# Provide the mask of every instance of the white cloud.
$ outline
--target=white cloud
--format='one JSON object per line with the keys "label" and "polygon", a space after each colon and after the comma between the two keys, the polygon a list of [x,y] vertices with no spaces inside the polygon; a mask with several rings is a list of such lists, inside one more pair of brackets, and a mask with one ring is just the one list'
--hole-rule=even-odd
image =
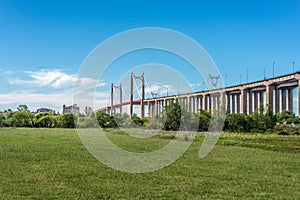
{"label": "white cloud", "polygon": [[26,74],[28,74],[31,79],[32,80],[27,80],[16,78],[9,78],[8,81],[10,84],[21,85],[19,84],[25,85],[36,86],[38,87],[49,86],[53,88],[60,88],[74,84],[76,77],[74,74],[69,74],[71,75],[62,72],[58,70],[43,70],[34,72],[30,71],[27,71]]}
{"label": "white cloud", "polygon": [[[19,90],[4,94],[0,94],[0,108],[5,109],[8,107],[13,108],[17,105],[22,104],[27,104],[30,108],[45,107],[61,110],[63,104],[68,105],[73,103],[74,94],[78,102],[74,102],[82,107],[89,106],[99,109],[101,107],[106,106],[109,101],[109,92],[105,91],[106,82],[98,82],[98,80],[87,77],[82,77],[77,79],[75,74],[68,74],[58,70],[41,70],[37,71],[23,71],[23,78],[9,78],[8,80],[11,85],[23,85],[27,87],[21,93]],[[101,88],[101,92],[95,92],[96,87]],[[75,92],[73,87],[76,83]],[[14,76],[14,73],[10,74]],[[46,86],[46,89],[42,88]]]}
{"label": "white cloud", "polygon": [[104,82],[100,82],[98,85],[98,87],[103,87],[107,85],[108,84]]}

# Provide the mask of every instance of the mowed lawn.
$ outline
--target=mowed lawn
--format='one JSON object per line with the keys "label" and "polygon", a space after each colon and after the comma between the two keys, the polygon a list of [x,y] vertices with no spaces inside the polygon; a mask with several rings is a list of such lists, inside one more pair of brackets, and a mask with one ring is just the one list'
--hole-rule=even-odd
{"label": "mowed lawn", "polygon": [[[98,161],[85,149],[78,136],[76,130],[66,129],[0,129],[0,199],[118,199],[247,199],[300,199],[300,139],[296,136],[261,136],[224,134],[218,144],[206,158],[199,160],[198,155],[203,138],[194,141],[189,150],[180,158],[169,166],[158,171],[141,174],[133,174],[117,171],[106,166]],[[108,130],[107,135],[118,145],[136,152],[152,151],[161,147],[170,141],[162,137],[153,137],[149,139],[136,139],[123,134]]]}

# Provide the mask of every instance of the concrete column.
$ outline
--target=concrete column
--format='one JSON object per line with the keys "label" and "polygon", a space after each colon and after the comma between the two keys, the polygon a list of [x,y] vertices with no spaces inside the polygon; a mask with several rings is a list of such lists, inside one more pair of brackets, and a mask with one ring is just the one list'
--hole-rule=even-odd
{"label": "concrete column", "polygon": [[186,97],[187,102],[186,105],[187,105],[187,109],[190,113],[191,111],[191,98],[189,95],[188,97]]}
{"label": "concrete column", "polygon": [[270,106],[273,110],[273,92],[274,86],[270,85],[267,85],[266,88],[266,105]]}
{"label": "concrete column", "polygon": [[130,117],[134,116],[133,115],[133,72],[131,72],[130,81]]}
{"label": "concrete column", "polygon": [[216,110],[216,96],[214,94],[212,97],[213,106],[212,104],[212,110]]}
{"label": "concrete column", "polygon": [[282,106],[281,104],[282,108],[282,111],[286,110],[286,91],[284,88],[282,91],[281,89],[282,99]]}
{"label": "concrete column", "polygon": [[198,111],[201,109],[203,109],[203,96],[200,96],[199,99],[199,104]]}
{"label": "concrete column", "polygon": [[231,112],[230,108],[231,110],[230,105],[230,94],[226,94],[227,101],[226,104],[227,108],[226,106],[227,113],[230,113]]}
{"label": "concrete column", "polygon": [[216,101],[217,105],[216,108],[219,112],[221,105],[220,97],[219,93],[216,97]]}
{"label": "concrete column", "polygon": [[235,110],[235,106],[236,102],[235,97],[236,96],[234,93],[232,96],[231,94],[232,100],[232,113],[236,113]]}
{"label": "concrete column", "polygon": [[203,95],[202,102],[202,108],[203,110],[207,110],[207,96],[205,95]]}
{"label": "concrete column", "polygon": [[154,116],[158,116],[158,102],[159,101],[155,100],[154,105]]}
{"label": "concrete column", "polygon": [[208,109],[211,110],[212,110],[212,102],[211,95],[208,95]]}
{"label": "concrete column", "polygon": [[264,92],[260,92],[259,95],[259,105],[262,105],[260,104],[264,105]]}
{"label": "concrete column", "polygon": [[280,104],[279,91],[278,89],[277,89],[275,89],[275,113],[279,113],[280,111],[279,102]]}
{"label": "concrete column", "polygon": [[225,97],[224,94],[225,96],[224,92],[221,91],[218,97],[218,108],[219,112],[222,112],[223,114],[225,106],[225,100],[224,102]]}
{"label": "concrete column", "polygon": [[194,104],[195,102],[194,107],[194,113],[197,113],[198,112],[199,102],[199,96],[195,96],[194,99]]}
{"label": "concrete column", "polygon": [[254,110],[257,110],[258,108],[258,93],[256,92],[254,92]]}
{"label": "concrete column", "polygon": [[149,115],[149,118],[152,118],[153,116],[153,109],[152,102],[149,101],[149,113],[148,111]]}
{"label": "concrete column", "polygon": [[200,106],[200,96],[197,96],[196,99],[196,113],[198,113]]}
{"label": "concrete column", "polygon": [[247,112],[247,91],[246,89],[242,89],[241,92],[241,110],[242,108],[241,113],[246,114]]}
{"label": "concrete column", "polygon": [[194,96],[192,97],[191,98],[192,101],[191,106],[191,112],[194,113],[195,113],[195,106],[196,108],[195,101],[195,96]]}
{"label": "concrete column", "polygon": [[251,115],[253,110],[252,105],[252,99],[253,95],[251,94],[254,94],[250,91],[249,90],[248,97],[248,102],[249,100],[248,105],[248,114]]}
{"label": "concrete column", "polygon": [[188,107],[191,114],[193,111],[193,98],[192,97],[188,97],[189,101],[189,106]]}
{"label": "concrete column", "polygon": [[111,102],[110,105],[111,103],[110,115],[114,114],[113,113],[113,92],[114,86],[112,82],[111,87],[111,100],[110,98]]}
{"label": "concrete column", "polygon": [[240,94],[237,94],[236,97],[236,102],[237,106],[236,109],[237,107],[236,112],[239,113],[240,113],[240,105],[241,107],[240,102]]}
{"label": "concrete column", "polygon": [[289,89],[288,92],[288,110],[292,112],[293,112],[293,89]]}

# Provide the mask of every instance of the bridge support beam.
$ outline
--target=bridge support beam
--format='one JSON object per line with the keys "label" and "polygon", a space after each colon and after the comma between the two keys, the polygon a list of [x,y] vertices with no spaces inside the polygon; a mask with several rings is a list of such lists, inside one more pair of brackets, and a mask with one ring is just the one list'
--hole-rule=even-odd
{"label": "bridge support beam", "polygon": [[235,94],[231,95],[232,99],[231,104],[232,102],[232,109],[231,109],[233,114],[236,113],[235,108],[235,103],[236,103],[235,99],[235,95],[233,95]]}
{"label": "bridge support beam", "polygon": [[226,96],[226,109],[227,113],[230,113],[231,112],[230,108],[231,110],[230,105],[230,94],[227,93]]}
{"label": "bridge support beam", "polygon": [[272,85],[267,85],[266,88],[266,105],[270,106],[271,109],[273,109],[273,92],[274,86]]}
{"label": "bridge support beam", "polygon": [[241,91],[241,99],[242,99],[241,103],[242,113],[245,114],[247,113],[247,104],[246,106],[247,102],[247,90],[243,89]]}
{"label": "bridge support beam", "polygon": [[280,105],[279,107],[280,103],[279,105],[280,101],[279,94],[279,90],[277,89],[275,89],[275,111],[274,109],[275,113],[279,113],[280,111]]}
{"label": "bridge support beam", "polygon": [[211,96],[209,93],[207,96],[207,101],[206,102],[207,106],[207,110],[211,110],[212,105]]}
{"label": "bridge support beam", "polygon": [[282,94],[281,92],[282,96],[282,111],[286,110],[286,90],[284,89],[281,90]]}
{"label": "bridge support beam", "polygon": [[253,110],[252,102],[253,100],[253,93],[250,91],[249,90],[248,97],[248,102],[249,100],[248,105],[248,114],[251,115]]}
{"label": "bridge support beam", "polygon": [[134,116],[133,115],[133,74],[131,71],[130,82],[130,117]]}
{"label": "bridge support beam", "polygon": [[288,110],[292,112],[293,112],[293,89],[289,89],[288,92]]}
{"label": "bridge support beam", "polygon": [[207,110],[207,105],[206,107],[207,103],[207,98],[206,94],[203,95],[202,104],[202,108],[203,110]]}
{"label": "bridge support beam", "polygon": [[145,93],[145,89],[144,85],[145,85],[144,77],[144,73],[143,72],[141,77],[142,85],[142,92],[141,96],[142,94],[141,99],[141,104],[140,102],[141,107],[140,114],[141,114],[141,118],[144,118],[145,114],[144,106],[143,102],[144,104]]}
{"label": "bridge support beam", "polygon": [[111,87],[111,103],[110,101],[111,106],[110,113],[108,114],[112,115],[113,113],[113,90],[114,86],[112,82]]}
{"label": "bridge support beam", "polygon": [[240,100],[240,94],[237,94],[236,97],[237,107],[237,111],[236,111],[239,115],[240,113],[240,105],[241,107]]}
{"label": "bridge support beam", "polygon": [[260,104],[264,105],[264,92],[260,92],[259,95],[260,96],[259,99],[259,105],[262,105]]}
{"label": "bridge support beam", "polygon": [[256,92],[254,92],[254,110],[258,110],[258,93]]}

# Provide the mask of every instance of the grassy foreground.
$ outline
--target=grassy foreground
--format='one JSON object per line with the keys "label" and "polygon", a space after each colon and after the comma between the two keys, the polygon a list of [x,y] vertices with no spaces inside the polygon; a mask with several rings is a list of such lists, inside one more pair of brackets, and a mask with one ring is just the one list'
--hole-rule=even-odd
{"label": "grassy foreground", "polygon": [[[164,199],[300,199],[300,138],[292,136],[259,136],[223,134],[218,144],[206,158],[198,159],[198,153],[203,138],[196,140],[185,154],[170,166],[158,171],[142,174],[133,174],[120,172],[105,166],[88,153],[82,144],[75,130],[61,129],[0,129],[0,199],[94,199],[155,199],[159,198]],[[138,152],[155,150],[166,144],[168,140],[161,137],[153,137],[149,139],[137,139],[111,131],[106,134],[120,146]]]}

